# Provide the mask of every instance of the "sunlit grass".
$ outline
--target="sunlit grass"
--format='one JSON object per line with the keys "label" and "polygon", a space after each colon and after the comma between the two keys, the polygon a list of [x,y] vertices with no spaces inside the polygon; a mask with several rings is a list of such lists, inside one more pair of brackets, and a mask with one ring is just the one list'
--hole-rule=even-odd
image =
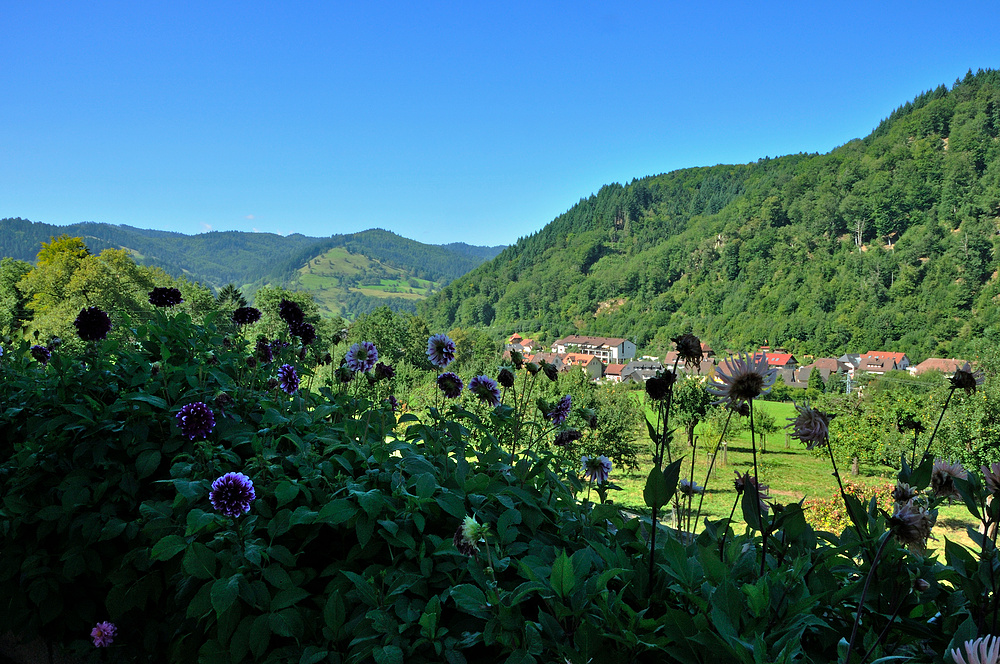
{"label": "sunlit grass", "polygon": [[[762,452],[758,442],[758,468],[761,482],[770,486],[771,500],[785,504],[813,498],[829,498],[839,494],[828,454],[825,450],[808,451],[802,444],[786,436],[786,430],[768,436],[766,452]],[[701,521],[727,518],[737,496],[733,482],[736,473],[753,472],[750,431],[726,436],[727,452],[720,450],[704,498]],[[690,478],[692,457],[694,461],[694,482],[703,486],[711,455],[719,440],[707,438],[706,427],[699,425],[695,450],[688,446],[681,430],[676,433],[670,456],[674,459],[683,458],[681,478]],[[640,469],[632,472],[613,471],[612,480],[621,490],[611,492],[609,498],[621,505],[647,513],[643,497],[643,488],[652,464],[650,439],[645,436],[640,440],[646,451]],[[938,521],[928,548],[934,551],[943,551],[944,537],[967,546],[974,546],[966,531],[967,526],[977,524],[963,504],[957,504],[940,508]],[[872,467],[861,464],[859,476],[851,476],[849,465],[837,463],[843,480],[864,485],[877,485],[895,481],[895,471],[886,467]],[[795,413],[793,404],[760,401],[753,405],[770,413],[780,425]],[[664,523],[672,523],[672,512],[666,512]],[[738,507],[734,519],[743,521]],[[696,496],[693,505],[697,509],[698,500]]]}

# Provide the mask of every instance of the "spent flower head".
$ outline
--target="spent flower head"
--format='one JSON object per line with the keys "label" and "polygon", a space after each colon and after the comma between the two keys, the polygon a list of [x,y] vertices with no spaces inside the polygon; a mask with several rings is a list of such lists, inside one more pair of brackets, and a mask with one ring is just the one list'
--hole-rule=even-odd
{"label": "spent flower head", "polygon": [[498,374],[498,383],[506,389],[513,387],[515,383],[515,376],[509,367],[502,367]]}
{"label": "spent flower head", "polygon": [[959,462],[949,462],[943,459],[935,459],[932,470],[931,477],[931,486],[935,495],[939,497],[946,497],[959,499],[961,496],[955,483],[955,479],[967,479],[967,471],[963,468]]}
{"label": "spent flower head", "polygon": [[976,391],[977,387],[983,384],[984,378],[982,371],[973,372],[970,364],[966,361],[963,367],[959,368],[949,380],[954,389],[964,389],[968,395]]}
{"label": "spent flower head", "polygon": [[216,424],[213,412],[203,401],[188,403],[181,408],[175,417],[183,435],[190,440],[207,438]]}
{"label": "spent flower head", "polygon": [[993,463],[989,465],[983,465],[980,470],[983,475],[986,486],[989,492],[993,494],[1000,492],[1000,463]]}
{"label": "spent flower head", "polygon": [[294,366],[289,364],[283,364],[278,370],[277,374],[278,380],[278,384],[281,390],[290,395],[292,395],[299,389],[300,379]]}
{"label": "spent flower head", "polygon": [[913,500],[903,503],[895,503],[893,514],[889,518],[890,530],[900,543],[907,546],[924,547],[936,519],[923,505],[917,505]]}
{"label": "spent flower head", "polygon": [[96,624],[90,634],[95,647],[106,647],[111,645],[117,633],[117,629],[114,623],[104,621]]}
{"label": "spent flower head", "polygon": [[478,375],[471,379],[467,389],[482,402],[492,407],[499,406],[501,399],[501,393],[496,381],[489,377],[484,375]]}
{"label": "spent flower head", "polygon": [[447,398],[458,398],[461,394],[464,384],[461,378],[456,374],[452,372],[444,372],[438,376],[437,381],[438,387]]}
{"label": "spent flower head", "polygon": [[551,381],[555,382],[558,378],[558,370],[555,364],[544,361],[546,360],[541,360],[540,365],[541,370],[549,379]]}
{"label": "spent flower head", "polygon": [[602,455],[596,457],[592,457],[584,455],[581,459],[582,466],[581,471],[585,479],[601,484],[608,481],[612,468],[612,463],[608,457]]}
{"label": "spent flower head", "polygon": [[676,381],[676,374],[672,371],[668,370],[664,372],[659,372],[645,381],[645,391],[650,400],[657,401],[661,401],[667,398],[670,393],[672,387]]}
{"label": "spent flower head", "polygon": [[489,530],[488,524],[479,524],[472,516],[466,516],[457,529],[453,538],[453,542],[457,550],[464,555],[473,556],[477,553],[480,542],[484,542]]}
{"label": "spent flower head", "polygon": [[736,402],[747,402],[769,391],[775,382],[777,371],[769,367],[765,353],[753,356],[744,352],[730,357],[716,368],[716,372],[707,388],[708,392],[719,397],[715,404],[730,404]]}
{"label": "spent flower head", "polygon": [[795,418],[788,418],[790,423],[785,427],[793,429],[791,437],[797,439],[806,445],[808,450],[826,445],[829,441],[829,422],[831,418],[827,413],[805,406],[794,404],[798,414]]}
{"label": "spent flower head", "polygon": [[386,380],[390,380],[395,377],[396,373],[394,368],[390,365],[386,364],[382,362],[378,362],[374,368],[374,377],[377,381]]}
{"label": "spent flower head", "polygon": [[156,307],[165,308],[172,307],[183,302],[182,296],[180,290],[176,288],[162,287],[156,287],[148,293],[148,299],[150,304]]}
{"label": "spent flower head", "polygon": [[700,339],[696,336],[689,333],[672,338],[678,353],[678,359],[684,361],[685,365],[689,367],[693,366],[700,369],[700,363],[705,358]]}
{"label": "spent flower head", "polygon": [[366,372],[372,369],[378,360],[378,353],[374,343],[367,341],[363,341],[354,344],[350,347],[345,356],[346,365],[354,372]]}
{"label": "spent flower head", "polygon": [[554,439],[554,446],[563,448],[567,447],[574,442],[583,437],[580,431],[573,429],[568,429],[559,432]]}
{"label": "spent flower head", "polygon": [[252,480],[243,473],[229,472],[216,479],[212,484],[209,499],[212,507],[224,515],[235,518],[249,512],[252,504],[256,497]]}
{"label": "spent flower head", "polygon": [[456,352],[456,344],[446,334],[436,334],[429,337],[426,352],[428,359],[433,366],[443,369],[454,361]]}
{"label": "spent flower head", "polygon": [[911,501],[918,493],[917,489],[911,486],[907,483],[897,482],[891,494],[894,502],[901,503],[905,503]]}

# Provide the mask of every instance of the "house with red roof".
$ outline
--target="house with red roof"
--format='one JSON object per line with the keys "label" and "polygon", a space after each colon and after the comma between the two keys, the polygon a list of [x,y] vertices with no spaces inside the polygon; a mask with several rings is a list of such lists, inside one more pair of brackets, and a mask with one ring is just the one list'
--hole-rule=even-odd
{"label": "house with red roof", "polygon": [[576,335],[570,335],[553,342],[551,352],[558,353],[577,352],[594,355],[603,362],[610,363],[634,358],[636,353],[636,347],[634,343],[626,339],[620,338],[611,338]]}
{"label": "house with red roof", "polygon": [[905,370],[909,367],[911,363],[908,357],[903,352],[871,351],[860,356],[857,371],[878,374],[884,374],[896,370]]}
{"label": "house with red roof", "polygon": [[759,361],[762,355],[766,358],[769,368],[790,370],[794,371],[798,365],[797,361],[792,354],[784,352],[774,352],[762,351],[754,354],[754,360]]}
{"label": "house with red roof", "polygon": [[608,364],[604,369],[604,378],[609,382],[622,382],[622,371],[626,365],[624,364]]}
{"label": "house with red roof", "polygon": [[936,371],[946,376],[952,376],[957,370],[962,368],[967,363],[965,360],[957,359],[929,358],[914,366],[909,367],[907,371],[914,375],[918,376],[928,371]]}

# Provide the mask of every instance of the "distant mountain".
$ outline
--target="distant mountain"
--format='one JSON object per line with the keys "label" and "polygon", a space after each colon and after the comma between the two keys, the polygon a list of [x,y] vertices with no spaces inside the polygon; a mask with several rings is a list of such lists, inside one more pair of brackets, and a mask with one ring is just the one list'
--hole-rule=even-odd
{"label": "distant mountain", "polygon": [[230,231],[193,235],[92,222],[58,226],[9,217],[0,221],[0,255],[33,262],[43,242],[64,233],[83,238],[93,253],[109,248],[128,249],[139,263],[159,267],[176,277],[184,277],[217,288],[232,282],[249,295],[266,283],[312,291],[327,313],[352,317],[385,303],[395,309],[414,310],[416,302],[496,255],[505,247],[477,247],[458,243],[446,246],[423,244],[380,229],[325,238]]}
{"label": "distant mountain", "polygon": [[605,187],[422,303],[420,310],[434,330],[459,326],[491,326],[500,332],[525,331],[552,338],[571,332],[629,338],[653,351],[670,348],[670,337],[691,330],[719,348],[749,348],[765,342],[801,353],[822,354],[888,349],[907,352],[912,359],[964,356],[972,341],[984,336],[1000,343],[1000,71],[968,72],[950,88],[940,85],[898,108],[864,140],[853,140],[827,154],[798,154],[746,164],[686,169]]}

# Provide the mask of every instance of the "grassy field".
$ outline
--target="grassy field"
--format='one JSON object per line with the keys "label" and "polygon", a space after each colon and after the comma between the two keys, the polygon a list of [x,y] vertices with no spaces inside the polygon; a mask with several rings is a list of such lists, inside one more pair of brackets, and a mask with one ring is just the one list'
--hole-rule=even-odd
{"label": "grassy field", "polygon": [[[344,295],[349,292],[359,292],[367,296],[383,298],[393,297],[411,300],[421,300],[442,286],[432,281],[409,277],[405,271],[372,260],[360,254],[354,254],[342,247],[336,247],[314,258],[300,269],[298,280],[301,287],[312,292],[320,309],[335,315],[342,315]],[[355,288],[348,288],[343,285],[343,278],[355,276],[371,270],[382,270],[390,278],[382,278],[378,284],[368,284]]]}
{"label": "grassy field", "polygon": [[[798,441],[787,439],[783,430],[768,437],[766,453],[762,454],[758,444],[758,465],[761,482],[770,486],[771,500],[782,503],[796,502],[804,498],[830,498],[839,492],[826,451],[808,451]],[[733,480],[736,473],[753,472],[750,434],[748,430],[734,436],[727,435],[728,450],[724,458],[720,450],[705,496],[701,520],[728,518],[736,496]],[[711,452],[718,440],[709,440],[703,426],[699,425],[694,454],[679,432],[672,449],[672,459],[683,457],[681,478],[691,478],[691,459],[694,458],[694,482],[703,486]],[[966,526],[975,524],[964,505],[958,503],[941,509],[929,548],[938,551],[943,550],[945,537],[971,547],[972,543],[966,532]],[[642,491],[651,466],[651,455],[647,455],[646,461],[638,471],[624,473],[615,469],[611,480],[623,490],[612,491],[609,497],[619,504],[645,511]],[[875,485],[895,482],[895,472],[888,468],[861,467],[858,477],[851,477],[849,468],[838,466],[843,480],[865,485]],[[756,402],[754,407],[767,410],[781,425],[796,412],[792,403]],[[642,439],[647,449],[652,449],[649,437]],[[741,518],[738,507],[735,519]]]}

